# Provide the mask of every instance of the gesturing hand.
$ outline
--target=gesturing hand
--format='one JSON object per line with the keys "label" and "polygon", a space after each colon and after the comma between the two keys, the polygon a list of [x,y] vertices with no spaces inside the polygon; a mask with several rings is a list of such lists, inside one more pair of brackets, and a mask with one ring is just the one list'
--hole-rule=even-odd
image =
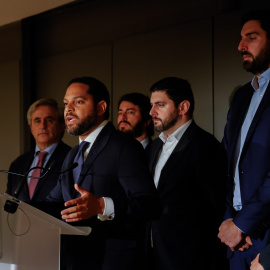
{"label": "gesturing hand", "polygon": [[75,188],[81,195],[81,197],[65,202],[65,206],[69,208],[62,211],[61,210],[62,219],[63,219],[67,222],[76,222],[82,220],[88,219],[98,214],[103,214],[104,208],[104,201],[103,197],[99,198],[92,194],[88,191],[80,187],[76,184],[75,183]]}

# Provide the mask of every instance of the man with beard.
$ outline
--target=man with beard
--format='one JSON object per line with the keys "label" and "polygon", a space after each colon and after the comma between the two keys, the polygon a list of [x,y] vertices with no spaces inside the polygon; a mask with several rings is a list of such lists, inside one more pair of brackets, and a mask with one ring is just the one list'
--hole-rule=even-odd
{"label": "man with beard", "polygon": [[[150,113],[153,120],[155,129],[161,133],[157,139],[153,141],[149,151],[150,167],[162,206],[162,214],[158,220],[151,222],[151,232],[149,237],[152,243],[149,254],[150,264],[155,269],[166,270],[185,269],[193,270],[202,269],[225,269],[226,261],[225,249],[216,236],[225,206],[225,171],[221,167],[220,143],[213,136],[196,125],[193,119],[194,101],[193,94],[189,83],[185,80],[173,77],[169,77],[156,82],[151,88],[151,101],[152,107]],[[206,259],[210,251],[212,255],[210,262]]]}
{"label": "man with beard", "polygon": [[150,101],[148,97],[140,93],[130,93],[122,96],[118,103],[118,129],[123,132],[131,136],[136,139],[142,144],[145,149],[148,148],[152,141],[151,137],[154,133],[153,123],[149,112],[151,108]]}
{"label": "man with beard", "polygon": [[269,234],[270,200],[270,143],[270,88],[269,84],[270,76],[270,12],[266,10],[252,11],[244,15],[242,21],[241,40],[237,49],[242,53],[244,68],[255,75],[252,81],[248,83],[237,91],[232,101],[228,115],[222,145],[227,153],[228,165],[227,205],[223,223],[220,225],[218,237],[228,246],[228,257],[230,261],[230,269],[234,270],[249,269],[252,261],[256,256],[264,247]]}
{"label": "man with beard", "polygon": [[66,157],[61,170],[67,170],[75,161],[79,164],[72,172],[66,172],[61,175],[56,187],[48,197],[48,204],[53,203],[55,209],[57,204],[61,206],[65,204],[66,209],[62,210],[61,217],[67,222],[73,222],[77,225],[89,225],[92,229],[90,236],[67,236],[63,245],[66,265],[62,265],[61,269],[89,269],[93,270],[136,269],[144,269],[144,251],[143,247],[146,221],[158,216],[160,211],[158,197],[147,166],[147,162],[144,150],[138,142],[116,130],[108,120],[109,116],[109,93],[105,85],[96,79],[89,77],[71,79],[64,98],[65,110],[65,120],[68,133],[79,137],[80,145],[73,148]]}

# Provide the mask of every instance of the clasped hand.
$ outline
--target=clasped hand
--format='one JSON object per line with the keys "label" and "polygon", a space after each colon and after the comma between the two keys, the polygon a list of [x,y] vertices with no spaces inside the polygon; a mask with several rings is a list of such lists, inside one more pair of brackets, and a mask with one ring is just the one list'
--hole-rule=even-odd
{"label": "clasped hand", "polygon": [[66,210],[61,211],[62,219],[63,219],[67,222],[75,222],[83,220],[88,219],[99,214],[102,214],[104,210],[104,201],[103,197],[99,198],[92,194],[88,191],[80,187],[76,184],[75,183],[75,188],[81,195],[81,197],[65,202],[65,206],[69,208],[64,209]]}
{"label": "clasped hand", "polygon": [[241,231],[239,230],[235,224],[234,224],[232,219],[228,219],[223,222],[220,227],[218,237],[220,238],[221,242],[225,243],[228,247],[230,247],[232,251],[234,251],[238,250],[242,251],[249,248],[252,244],[250,237],[246,235]]}

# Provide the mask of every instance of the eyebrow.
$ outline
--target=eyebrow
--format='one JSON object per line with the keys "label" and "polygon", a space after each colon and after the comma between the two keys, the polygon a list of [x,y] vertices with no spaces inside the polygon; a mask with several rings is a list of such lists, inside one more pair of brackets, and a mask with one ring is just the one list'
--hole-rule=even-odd
{"label": "eyebrow", "polygon": [[[129,111],[127,110],[134,110],[135,111],[137,109],[133,108],[128,108],[125,110]],[[118,111],[122,111],[124,109],[120,109],[119,107]]]}
{"label": "eyebrow", "polygon": [[247,33],[243,36],[249,36],[254,34],[259,35],[259,33],[257,32],[251,32]]}
{"label": "eyebrow", "polygon": [[[48,116],[43,119],[54,119],[56,118],[52,116]],[[43,118],[41,117],[37,117],[33,118],[33,121],[38,120]]]}
{"label": "eyebrow", "polygon": [[[73,100],[76,99],[80,98],[85,99],[85,97],[81,96],[77,96],[72,98]],[[68,100],[67,98],[64,98],[63,101]]]}

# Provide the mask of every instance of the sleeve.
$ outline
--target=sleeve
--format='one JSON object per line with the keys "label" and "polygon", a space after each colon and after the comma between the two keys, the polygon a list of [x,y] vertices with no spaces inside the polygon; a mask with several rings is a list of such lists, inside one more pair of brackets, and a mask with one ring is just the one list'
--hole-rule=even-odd
{"label": "sleeve", "polygon": [[115,206],[115,219],[124,215],[125,219],[141,221],[142,220],[151,220],[157,218],[161,212],[161,206],[153,180],[150,171],[149,172],[147,157],[145,151],[138,142],[133,141],[127,144],[123,144],[118,157],[118,179],[125,192],[126,197],[125,200],[127,200],[124,204],[120,204],[124,201],[117,202],[117,198],[113,198]]}

